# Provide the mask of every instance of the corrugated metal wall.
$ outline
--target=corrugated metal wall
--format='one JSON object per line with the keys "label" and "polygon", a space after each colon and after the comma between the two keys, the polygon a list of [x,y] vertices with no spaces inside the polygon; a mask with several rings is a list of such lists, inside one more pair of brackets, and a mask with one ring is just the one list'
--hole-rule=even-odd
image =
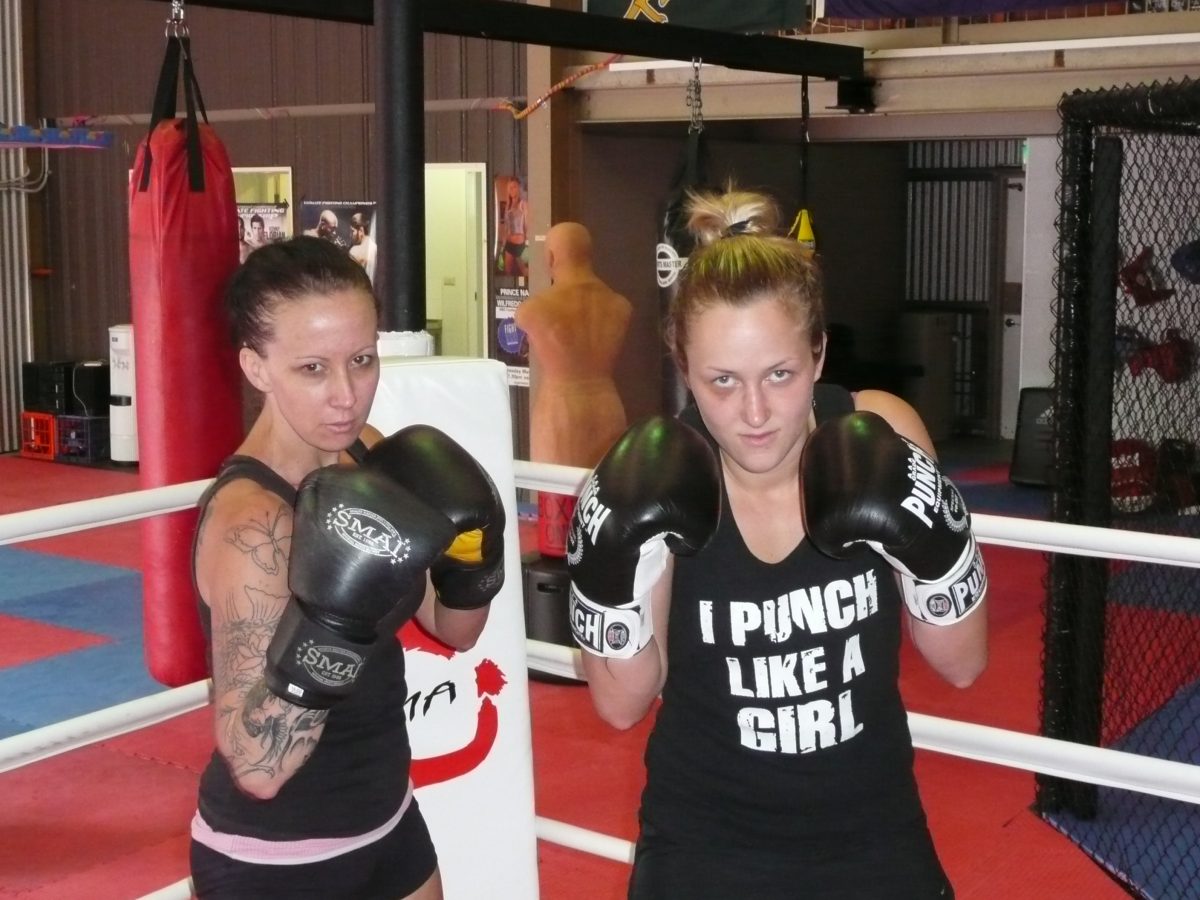
{"label": "corrugated metal wall", "polygon": [[1023,166],[1024,138],[1010,139],[918,141],[909,143],[909,169],[965,169],[1018,167]]}
{"label": "corrugated metal wall", "polygon": [[[20,448],[21,366],[32,354],[30,313],[31,293],[28,272],[25,263],[29,253],[28,216],[28,190],[34,186],[45,165],[43,154],[32,150],[0,149],[0,450],[11,451]],[[0,0],[0,122],[24,123],[24,114],[21,41],[22,21],[20,0]]]}
{"label": "corrugated metal wall", "polygon": [[989,422],[990,373],[996,370],[992,358],[992,318],[998,303],[1003,198],[997,179],[997,172],[1023,167],[1023,139],[912,142],[908,150],[907,254],[905,300],[915,316],[929,320],[923,327],[943,329],[946,315],[950,317],[948,353],[952,354],[951,384],[953,429],[967,433],[985,433]]}
{"label": "corrugated metal wall", "polygon": [[961,302],[986,303],[991,295],[996,221],[991,176],[987,175],[980,179],[947,176],[916,180],[911,175],[908,185],[907,239],[908,253],[906,300],[912,302]]}
{"label": "corrugated metal wall", "polygon": [[[102,153],[56,153],[43,216],[47,258],[33,261],[54,272],[39,292],[37,353],[49,359],[107,356],[107,327],[129,320],[126,181],[134,150],[145,126],[118,127],[119,147]],[[198,78],[208,110],[374,102],[374,33],[370,27],[189,6],[186,12]],[[163,31],[169,4],[147,0],[40,0],[27,6],[34,20],[34,116],[148,114],[164,49]],[[217,127],[235,166],[292,166],[296,200],[323,197],[372,198],[381,160],[373,159],[374,131],[370,115],[218,123]],[[426,97],[440,99],[522,95],[524,46],[429,34],[425,39]],[[524,149],[510,113],[484,110],[426,114],[426,159],[430,162],[487,161],[490,171],[511,172]]]}
{"label": "corrugated metal wall", "polygon": [[923,303],[952,302],[985,303],[991,298],[997,221],[993,174],[996,169],[1021,168],[1023,141],[1019,139],[1001,140],[912,142],[909,146],[908,201],[907,228],[908,254],[906,301]]}

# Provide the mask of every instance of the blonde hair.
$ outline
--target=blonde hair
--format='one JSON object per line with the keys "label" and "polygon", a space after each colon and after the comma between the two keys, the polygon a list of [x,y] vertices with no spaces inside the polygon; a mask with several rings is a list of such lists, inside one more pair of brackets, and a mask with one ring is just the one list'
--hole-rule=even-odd
{"label": "blonde hair", "polygon": [[808,332],[814,353],[820,352],[825,329],[823,287],[819,267],[810,250],[779,231],[780,215],[776,201],[764,194],[740,190],[730,183],[724,192],[689,192],[687,206],[688,226],[697,243],[680,275],[677,292],[670,302],[663,333],[673,356],[683,372],[687,367],[686,349],[689,323],[708,308],[721,303],[740,308],[765,299],[777,300]]}

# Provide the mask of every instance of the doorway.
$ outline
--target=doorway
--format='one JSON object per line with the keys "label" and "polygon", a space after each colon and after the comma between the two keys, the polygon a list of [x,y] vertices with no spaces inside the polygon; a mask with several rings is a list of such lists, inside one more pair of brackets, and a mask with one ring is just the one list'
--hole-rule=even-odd
{"label": "doorway", "polygon": [[425,170],[426,329],[433,335],[436,355],[481,358],[490,356],[486,307],[488,259],[486,167],[485,163],[426,163]]}

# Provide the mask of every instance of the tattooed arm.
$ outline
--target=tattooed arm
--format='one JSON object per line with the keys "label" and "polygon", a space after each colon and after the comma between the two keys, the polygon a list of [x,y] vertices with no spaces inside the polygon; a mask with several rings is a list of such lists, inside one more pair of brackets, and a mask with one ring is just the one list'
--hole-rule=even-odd
{"label": "tattooed arm", "polygon": [[249,482],[239,481],[225,487],[211,503],[201,527],[197,558],[197,579],[202,596],[211,609],[214,711],[217,748],[226,761],[239,788],[259,799],[270,799],[309,758],[321,736],[328,711],[306,709],[287,702],[266,688],[263,678],[266,651],[288,598],[288,560],[292,531],[292,510],[279,497]]}

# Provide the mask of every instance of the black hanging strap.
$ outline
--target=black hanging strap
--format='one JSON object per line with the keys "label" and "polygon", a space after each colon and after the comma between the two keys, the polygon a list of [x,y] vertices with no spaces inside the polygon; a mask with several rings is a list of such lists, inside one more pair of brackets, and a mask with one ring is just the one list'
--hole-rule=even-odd
{"label": "black hanging strap", "polygon": [[195,76],[187,28],[179,22],[168,20],[167,44],[154,98],[138,189],[143,192],[149,188],[152,159],[150,145],[150,137],[161,122],[176,118],[177,98],[181,60],[183,73],[183,90],[186,108],[184,124],[187,146],[189,181],[189,188],[195,192],[204,191],[204,168],[197,112],[207,125],[207,116],[199,85]]}

